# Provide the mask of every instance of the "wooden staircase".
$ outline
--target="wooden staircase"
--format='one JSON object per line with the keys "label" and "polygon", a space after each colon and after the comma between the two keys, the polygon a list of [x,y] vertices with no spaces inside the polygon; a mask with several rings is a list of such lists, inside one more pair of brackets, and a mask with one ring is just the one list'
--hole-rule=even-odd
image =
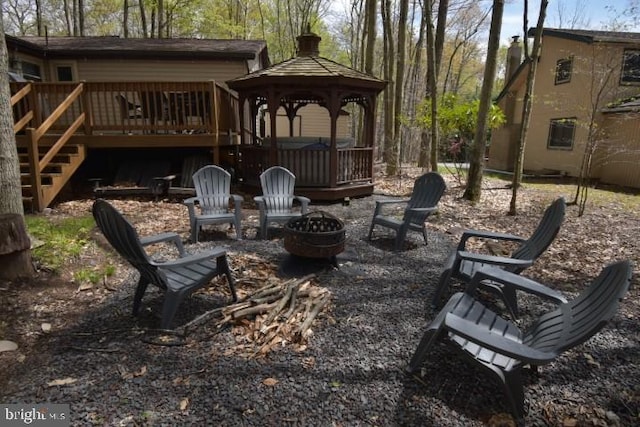
{"label": "wooden staircase", "polygon": [[[23,203],[26,211],[38,211],[45,207],[49,206],[85,159],[86,157],[86,149],[84,145],[80,144],[66,144],[60,150],[44,168],[40,173],[41,189],[40,206],[35,206],[32,182],[32,172],[30,167],[29,158],[26,147],[18,147],[18,153],[20,164]],[[41,160],[48,151],[50,147],[42,146],[39,149],[39,160]]]}

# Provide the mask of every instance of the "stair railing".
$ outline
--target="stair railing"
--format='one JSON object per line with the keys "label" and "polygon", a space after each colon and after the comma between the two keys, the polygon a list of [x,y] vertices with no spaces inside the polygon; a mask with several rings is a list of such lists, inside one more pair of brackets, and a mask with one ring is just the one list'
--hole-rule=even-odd
{"label": "stair railing", "polygon": [[77,86],[43,122],[37,129],[32,127],[26,128],[26,133],[28,142],[27,147],[31,176],[31,180],[33,201],[33,207],[38,211],[42,211],[52,200],[45,200],[42,186],[41,177],[42,172],[70,139],[77,129],[81,127],[85,121],[86,116],[85,112],[81,112],[78,116],[50,148],[46,152],[40,160],[39,155],[39,141],[49,130],[62,115],[66,113],[77,99],[84,100],[81,98],[84,88],[83,83],[79,83]]}

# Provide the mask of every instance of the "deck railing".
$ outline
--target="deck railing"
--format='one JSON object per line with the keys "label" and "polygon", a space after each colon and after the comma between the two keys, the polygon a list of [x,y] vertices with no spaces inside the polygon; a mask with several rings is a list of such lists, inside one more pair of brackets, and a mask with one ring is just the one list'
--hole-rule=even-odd
{"label": "deck railing", "polygon": [[[330,151],[326,149],[286,149],[278,148],[277,159],[278,165],[285,167],[291,171],[296,177],[296,186],[305,187],[331,187],[331,176]],[[336,186],[373,181],[372,173],[373,149],[369,147],[356,147],[337,149]],[[242,175],[244,180],[249,183],[258,184],[260,173],[269,167],[269,148],[260,146],[241,146],[242,164]]]}
{"label": "deck railing", "polygon": [[[72,106],[50,127],[50,131],[65,131],[79,114],[84,113],[87,117],[85,133],[157,134],[166,133],[201,133],[214,134],[221,132],[238,132],[238,101],[236,97],[214,81],[206,82],[84,82],[84,102]],[[79,83],[38,83],[11,83],[12,94],[17,94],[24,90],[30,92],[29,96],[23,96],[14,104],[14,114],[17,123],[24,119],[29,124],[21,123],[23,127],[38,127],[77,87]],[[27,120],[30,111],[33,115]]]}

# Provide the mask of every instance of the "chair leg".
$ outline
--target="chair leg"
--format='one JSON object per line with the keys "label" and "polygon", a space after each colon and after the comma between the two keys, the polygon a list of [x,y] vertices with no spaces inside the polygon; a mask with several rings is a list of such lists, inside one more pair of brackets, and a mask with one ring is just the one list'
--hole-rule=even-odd
{"label": "chair leg", "polygon": [[238,240],[242,240],[241,218],[241,214],[237,211],[236,210],[234,221],[234,226],[236,230],[237,241]]}
{"label": "chair leg", "polygon": [[260,221],[260,238],[263,240],[267,239],[267,223],[266,218],[261,218]]}
{"label": "chair leg", "polygon": [[514,320],[518,318],[519,314],[518,305],[517,301],[516,290],[510,287],[502,286],[498,288],[505,304],[511,315]]}
{"label": "chair leg", "polygon": [[522,420],[525,416],[524,401],[524,390],[522,380],[521,369],[517,368],[508,372],[503,372],[504,377],[503,380],[504,389],[513,411],[518,420]]}
{"label": "chair leg", "polygon": [[419,344],[410,361],[408,366],[404,369],[406,373],[412,374],[419,370],[422,364],[423,364],[430,349],[437,339],[439,334],[439,327],[432,327],[433,323],[432,324],[423,335]]}
{"label": "chair leg", "polygon": [[134,296],[133,309],[133,315],[136,316],[138,314],[143,296],[146,291],[148,284],[148,282],[141,276],[138,283]]}
{"label": "chair leg", "polygon": [[447,288],[451,278],[452,272],[452,268],[445,268],[441,274],[437,285],[434,291],[434,294],[432,298],[432,308],[436,308],[440,303],[445,288]]}
{"label": "chair leg", "polygon": [[232,296],[233,303],[238,300],[236,291],[235,286],[235,282],[231,274],[230,267],[229,269],[228,261],[226,256],[220,256],[216,258],[216,267],[218,274],[224,274],[226,277]]}
{"label": "chair leg", "polygon": [[422,231],[423,238],[426,246],[427,245],[428,245],[427,233],[426,226],[427,225],[423,224]]}
{"label": "chair leg", "polygon": [[184,296],[182,293],[169,290],[165,292],[163,307],[162,312],[161,329],[170,329],[171,327],[172,321],[182,300]]}
{"label": "chair leg", "polygon": [[370,242],[372,238],[372,234],[374,229],[375,223],[373,219],[372,220],[369,231],[368,235],[368,239]]}
{"label": "chair leg", "polygon": [[401,250],[404,243],[406,239],[407,231],[408,231],[407,227],[403,225],[397,231],[397,232],[394,245],[394,250],[397,251]]}
{"label": "chair leg", "polygon": [[191,226],[191,232],[190,239],[192,243],[196,243],[198,242],[199,226],[198,224],[194,222]]}

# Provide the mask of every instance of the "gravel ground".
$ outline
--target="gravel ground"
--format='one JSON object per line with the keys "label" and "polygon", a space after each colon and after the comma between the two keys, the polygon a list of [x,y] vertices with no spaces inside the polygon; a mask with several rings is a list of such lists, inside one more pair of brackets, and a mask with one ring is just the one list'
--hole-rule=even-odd
{"label": "gravel ground", "polygon": [[[95,304],[54,334],[38,334],[36,350],[15,364],[15,353],[0,353],[0,364],[5,365],[0,402],[46,402],[71,404],[71,425],[362,426],[459,426],[510,425],[504,414],[510,410],[499,384],[490,376],[459,359],[444,346],[436,348],[425,363],[419,379],[403,373],[428,321],[436,313],[427,305],[445,257],[453,247],[453,236],[432,231],[428,245],[423,245],[419,235],[411,234],[409,250],[397,253],[390,252],[391,241],[385,231],[378,228],[374,242],[365,241],[374,202],[381,195],[351,201],[351,206],[334,205],[314,207],[329,211],[345,221],[347,232],[346,250],[338,257],[339,269],[319,262],[315,266],[319,283],[333,293],[331,312],[317,320],[307,350],[298,353],[287,347],[271,352],[265,358],[249,359],[236,356],[226,351],[235,341],[228,329],[216,330],[206,324],[193,331],[182,346],[160,346],[144,343],[142,328],[153,326],[159,320],[147,310],[134,322],[129,314],[135,276],[99,304]],[[637,324],[633,318],[619,317],[595,338],[525,378],[527,425],[632,425],[638,422],[639,392],[637,367],[640,360]],[[233,266],[233,253],[252,253],[283,265],[289,258],[279,238],[259,242],[252,228],[244,240],[223,239],[188,246],[191,251],[218,245],[228,248]],[[180,324],[225,301],[223,296],[210,293],[193,297],[183,305],[176,322]],[[525,320],[542,309],[538,299],[522,296],[521,305]],[[162,300],[154,289],[145,297],[144,306],[157,310]],[[71,378],[66,385],[48,386],[48,381]]]}

